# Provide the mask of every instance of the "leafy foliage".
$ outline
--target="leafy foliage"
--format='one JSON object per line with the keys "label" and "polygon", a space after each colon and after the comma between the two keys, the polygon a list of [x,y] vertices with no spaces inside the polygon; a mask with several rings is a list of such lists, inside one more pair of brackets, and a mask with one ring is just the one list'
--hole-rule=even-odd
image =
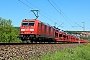
{"label": "leafy foliage", "polygon": [[9,18],[9,20],[3,19],[5,18],[0,18],[0,42],[21,42],[21,40],[18,40],[20,39],[16,37],[19,35],[19,31],[17,29],[13,28],[12,22]]}
{"label": "leafy foliage", "polygon": [[19,32],[20,27],[13,27],[16,28]]}

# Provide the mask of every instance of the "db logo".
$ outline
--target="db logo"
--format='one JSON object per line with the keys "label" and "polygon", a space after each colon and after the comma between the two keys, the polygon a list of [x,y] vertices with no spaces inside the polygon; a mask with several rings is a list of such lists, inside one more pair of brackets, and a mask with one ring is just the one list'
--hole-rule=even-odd
{"label": "db logo", "polygon": [[26,29],[26,31],[29,31],[29,29]]}

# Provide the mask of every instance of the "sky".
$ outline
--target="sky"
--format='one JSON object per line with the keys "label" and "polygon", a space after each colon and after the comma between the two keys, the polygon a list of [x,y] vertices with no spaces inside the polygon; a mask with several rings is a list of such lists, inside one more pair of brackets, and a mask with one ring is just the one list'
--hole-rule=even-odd
{"label": "sky", "polygon": [[22,20],[25,19],[35,19],[35,17],[33,13],[32,14],[31,10],[39,10],[39,14],[38,12],[39,17],[38,20],[43,21],[41,22],[47,23],[52,26],[55,26],[55,21],[56,23],[56,27],[57,27],[63,30],[73,30],[77,31],[80,30],[84,30],[83,27],[84,27],[86,31],[90,31],[90,26],[89,28],[90,24],[90,0],[19,0],[21,1],[17,0],[0,0],[0,17],[7,19],[11,19],[12,21],[12,25],[15,27],[19,27]]}

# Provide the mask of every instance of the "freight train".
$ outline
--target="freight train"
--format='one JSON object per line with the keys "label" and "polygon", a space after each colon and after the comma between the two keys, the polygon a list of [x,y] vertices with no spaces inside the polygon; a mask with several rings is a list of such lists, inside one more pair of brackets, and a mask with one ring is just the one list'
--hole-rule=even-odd
{"label": "freight train", "polygon": [[27,43],[35,41],[33,42],[61,42],[65,43],[63,42],[72,43],[88,43],[88,41],[86,40],[81,39],[78,37],[71,34],[69,34],[66,32],[62,30],[59,30],[61,29],[54,27],[56,26],[51,26],[48,24],[46,24],[40,21],[41,20],[33,19],[26,19],[22,20],[20,28],[20,38],[22,41],[26,41]]}

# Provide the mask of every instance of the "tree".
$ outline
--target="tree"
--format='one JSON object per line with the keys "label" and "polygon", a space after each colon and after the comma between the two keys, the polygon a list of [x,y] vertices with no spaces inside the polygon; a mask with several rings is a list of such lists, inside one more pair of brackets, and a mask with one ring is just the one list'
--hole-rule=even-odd
{"label": "tree", "polygon": [[18,35],[19,31],[17,29],[13,28],[12,22],[9,18],[9,20],[3,19],[5,18],[0,18],[0,42],[20,42],[22,41],[18,38],[17,37],[19,34]]}

